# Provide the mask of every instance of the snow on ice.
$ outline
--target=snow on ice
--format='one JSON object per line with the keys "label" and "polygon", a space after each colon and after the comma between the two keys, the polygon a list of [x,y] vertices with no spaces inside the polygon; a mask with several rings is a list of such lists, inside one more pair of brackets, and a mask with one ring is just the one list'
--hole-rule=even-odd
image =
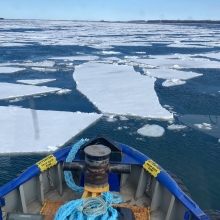
{"label": "snow on ice", "polygon": [[56,81],[56,79],[34,79],[32,80],[17,80],[17,82],[30,85],[36,85],[45,83],[49,82]]}
{"label": "snow on ice", "polygon": [[202,76],[202,74],[200,74],[192,72],[186,72],[177,70],[165,69],[149,69],[151,70],[147,70],[147,75],[150,76],[158,78],[167,79],[181,79],[185,80],[200,76]]}
{"label": "snow on ice", "polygon": [[33,95],[49,93],[55,92],[61,90],[60,88],[51,87],[41,86],[23,85],[19,84],[7,83],[0,83],[0,100],[11,99],[21,97],[31,96]]}
{"label": "snow on ice", "polygon": [[[56,150],[57,148],[62,146],[66,143],[73,137],[93,123],[101,117],[101,114],[89,113],[77,113],[67,112],[34,110],[21,108],[17,107],[0,107],[0,153],[7,153],[40,152],[44,152],[52,150]],[[34,120],[34,115],[36,115]]]}
{"label": "snow on ice", "polygon": [[148,77],[142,75],[134,71],[133,67],[128,66],[116,65],[97,63],[86,63],[76,68],[73,77],[77,84],[77,89],[87,96],[90,101],[95,105],[104,113],[108,113],[120,115],[131,115],[135,116],[152,118],[170,120],[168,119],[174,118],[172,114],[160,105],[158,98],[154,89],[154,85],[155,79]]}
{"label": "snow on ice", "polygon": [[0,66],[0,74],[3,73],[4,74],[8,73],[12,73],[20,71],[25,70],[24,68],[12,67],[8,67]]}

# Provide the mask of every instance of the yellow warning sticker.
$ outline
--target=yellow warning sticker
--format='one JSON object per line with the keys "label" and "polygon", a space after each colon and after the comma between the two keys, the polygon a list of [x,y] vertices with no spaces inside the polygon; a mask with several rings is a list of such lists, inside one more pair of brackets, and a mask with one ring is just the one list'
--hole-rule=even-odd
{"label": "yellow warning sticker", "polygon": [[157,176],[160,172],[161,170],[159,168],[158,164],[157,164],[152,160],[149,160],[145,161],[145,162],[143,166],[146,170],[147,171],[152,175],[152,176],[157,177]]}
{"label": "yellow warning sticker", "polygon": [[41,172],[42,172],[50,168],[51,167],[55,166],[57,163],[56,157],[53,156],[55,155],[50,154],[52,155],[50,155],[36,163],[39,168],[40,168]]}

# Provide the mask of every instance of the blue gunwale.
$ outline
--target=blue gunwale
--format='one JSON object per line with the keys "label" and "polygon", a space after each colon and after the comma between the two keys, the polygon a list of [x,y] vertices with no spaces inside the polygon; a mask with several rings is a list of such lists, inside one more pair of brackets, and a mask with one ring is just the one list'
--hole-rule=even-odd
{"label": "blue gunwale", "polygon": [[[210,220],[210,218],[200,209],[198,205],[194,202],[181,190],[177,184],[170,176],[162,167],[158,165],[161,171],[157,176],[156,179],[172,193],[190,212],[194,217],[194,219],[203,220]],[[36,176],[41,172],[38,166],[34,164],[26,170],[18,177],[14,179],[8,183],[0,187],[0,199],[3,199],[4,196],[30,179]],[[129,163],[129,160],[133,164],[138,164],[143,167],[144,162],[151,159],[137,150],[127,145],[117,142],[118,146],[121,148],[122,152],[125,156],[122,163]],[[58,162],[64,162],[68,154],[72,147],[70,146],[61,149],[53,153],[56,158]],[[3,218],[0,214],[0,220]],[[133,160],[131,161],[131,157]],[[0,213],[1,215],[1,210]]]}

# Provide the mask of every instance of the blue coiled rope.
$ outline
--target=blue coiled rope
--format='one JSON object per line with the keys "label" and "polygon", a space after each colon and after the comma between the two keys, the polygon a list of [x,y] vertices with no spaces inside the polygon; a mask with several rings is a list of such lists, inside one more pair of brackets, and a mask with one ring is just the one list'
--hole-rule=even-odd
{"label": "blue coiled rope", "polygon": [[[82,192],[83,194],[84,188],[76,185],[73,179],[73,177],[71,171],[64,171],[64,176],[66,183],[71,189],[77,193],[81,194]],[[75,144],[73,146],[68,155],[66,159],[66,162],[72,162],[74,160],[75,156],[75,155],[82,145],[88,141],[88,139],[82,139]]]}
{"label": "blue coiled rope", "polygon": [[[120,195],[109,193],[111,192],[104,192],[101,196],[93,198],[93,197],[82,199],[75,200],[71,201],[60,207],[55,216],[55,220],[114,220],[118,218],[118,212],[110,204],[117,204],[122,202],[122,199]],[[83,193],[84,188],[76,185],[73,179],[71,171],[64,171],[64,175],[67,185],[77,193]],[[82,139],[73,146],[66,159],[66,162],[72,162],[74,159],[77,152],[82,145],[88,141],[88,139]]]}
{"label": "blue coiled rope", "polygon": [[60,208],[57,212],[54,220],[107,220],[114,220],[118,218],[118,212],[114,208],[109,205],[113,204],[117,204],[121,202],[122,202],[122,198],[119,195],[113,194],[109,192],[104,192],[101,196],[97,197],[92,197],[84,199],[80,199],[73,201],[71,201],[60,207]]}

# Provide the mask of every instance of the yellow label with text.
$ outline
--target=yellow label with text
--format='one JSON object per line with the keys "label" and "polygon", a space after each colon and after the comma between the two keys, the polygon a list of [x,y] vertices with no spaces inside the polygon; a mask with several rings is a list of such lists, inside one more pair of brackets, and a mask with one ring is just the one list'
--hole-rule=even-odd
{"label": "yellow label with text", "polygon": [[146,170],[147,171],[152,175],[152,176],[157,177],[157,176],[160,172],[161,170],[159,168],[158,164],[157,164],[152,160],[149,160],[145,161],[145,162],[143,166]]}
{"label": "yellow label with text", "polygon": [[42,172],[50,168],[51,167],[55,166],[57,163],[57,161],[55,157],[53,156],[55,155],[50,154],[52,155],[50,155],[36,163],[39,168],[40,168],[41,172]]}

